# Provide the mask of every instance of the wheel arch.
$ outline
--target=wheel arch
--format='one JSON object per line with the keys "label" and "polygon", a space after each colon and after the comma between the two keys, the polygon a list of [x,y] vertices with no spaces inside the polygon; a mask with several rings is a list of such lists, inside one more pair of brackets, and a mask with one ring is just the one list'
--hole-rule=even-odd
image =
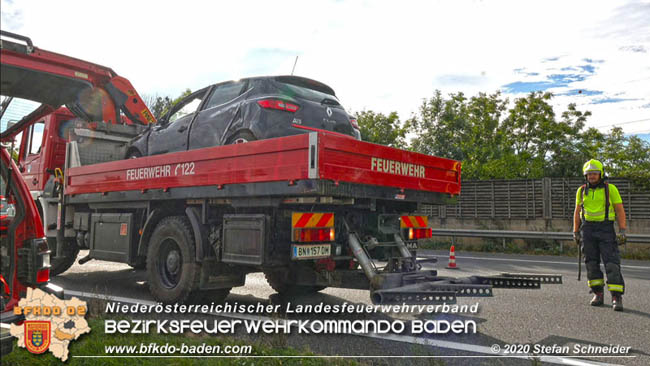
{"label": "wheel arch", "polygon": [[[155,208],[150,212],[142,229],[142,233],[139,240],[137,254],[140,256],[146,256],[149,242],[154,231],[159,222],[165,218],[171,216],[178,216],[178,211],[160,208]],[[185,210],[185,215],[190,222],[195,242],[195,260],[200,263],[206,255],[206,249],[204,246],[206,234],[198,216],[194,209],[187,207]]]}
{"label": "wheel arch", "polygon": [[247,133],[251,134],[256,140],[258,138],[256,133],[254,133],[252,129],[248,128],[241,128],[234,131],[231,132],[233,133],[229,133],[225,140],[225,144],[231,144],[234,137],[242,133]]}
{"label": "wheel arch", "polygon": [[125,157],[127,157],[128,158],[131,154],[136,153],[140,155],[140,156],[144,156],[144,155],[140,150],[140,149],[134,146],[130,146],[127,151],[125,155]]}

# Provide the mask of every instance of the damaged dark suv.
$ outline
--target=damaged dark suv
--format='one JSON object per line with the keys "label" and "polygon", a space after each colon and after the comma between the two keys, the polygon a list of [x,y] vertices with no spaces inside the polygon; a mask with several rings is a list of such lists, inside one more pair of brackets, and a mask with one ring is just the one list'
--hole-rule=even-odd
{"label": "damaged dark suv", "polygon": [[160,122],[132,140],[127,150],[127,158],[132,158],[222,145],[298,134],[318,130],[325,130],[360,139],[359,129],[355,119],[349,116],[338,100],[333,90],[327,85],[307,78],[292,76],[275,76],[271,77],[258,77],[220,83],[196,91],[179,102],[161,118]]}

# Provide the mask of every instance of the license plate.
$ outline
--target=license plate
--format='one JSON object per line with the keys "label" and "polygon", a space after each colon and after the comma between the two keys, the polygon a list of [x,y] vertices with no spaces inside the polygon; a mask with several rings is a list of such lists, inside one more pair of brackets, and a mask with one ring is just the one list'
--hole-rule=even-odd
{"label": "license plate", "polygon": [[302,259],[325,258],[331,255],[331,244],[319,244],[317,245],[292,245],[292,259]]}
{"label": "license plate", "polygon": [[418,245],[417,241],[412,241],[414,242],[407,242],[405,243],[406,247],[410,250],[416,250],[418,249]]}

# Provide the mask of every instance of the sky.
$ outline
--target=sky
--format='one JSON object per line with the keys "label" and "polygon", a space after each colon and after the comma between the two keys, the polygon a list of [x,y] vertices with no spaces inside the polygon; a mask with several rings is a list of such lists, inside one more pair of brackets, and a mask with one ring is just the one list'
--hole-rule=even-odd
{"label": "sky", "polygon": [[554,92],[553,107],[558,115],[571,103],[593,113],[586,124],[605,132],[617,124],[628,134],[650,135],[650,1],[272,1],[109,1],[1,1],[1,29],[31,37],[35,46],[107,66],[129,79],[142,95],[178,96],[186,88],[193,90],[218,82],[252,76],[290,74],[298,55],[294,74],[318,80],[332,87],[347,110],[353,112],[368,109],[384,113],[397,111],[403,121],[417,111],[424,98],[430,98],[436,89],[449,93],[462,92],[470,96],[482,92],[492,93],[499,90],[511,100],[535,90]]}

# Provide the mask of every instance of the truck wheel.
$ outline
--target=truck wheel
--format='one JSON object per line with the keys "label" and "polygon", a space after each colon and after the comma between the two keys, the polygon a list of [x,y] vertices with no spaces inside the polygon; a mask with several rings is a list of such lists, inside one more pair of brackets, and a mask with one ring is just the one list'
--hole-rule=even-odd
{"label": "truck wheel", "polygon": [[287,270],[266,270],[263,272],[268,283],[275,291],[281,295],[304,295],[318,292],[326,288],[326,286],[320,286],[300,285],[292,284],[285,280],[286,276]]}
{"label": "truck wheel", "polygon": [[80,249],[73,240],[66,240],[64,244],[64,257],[56,257],[56,238],[48,238],[48,244],[50,248],[51,252],[51,259],[50,276],[56,276],[65,272],[74,264],[80,250]]}
{"label": "truck wheel", "polygon": [[200,278],[200,264],[194,260],[195,252],[195,247],[193,235],[189,221],[185,216],[171,216],[161,220],[156,227],[152,235],[148,246],[146,264],[149,288],[151,293],[156,300],[166,303],[184,302],[189,296],[191,292],[197,288]]}

